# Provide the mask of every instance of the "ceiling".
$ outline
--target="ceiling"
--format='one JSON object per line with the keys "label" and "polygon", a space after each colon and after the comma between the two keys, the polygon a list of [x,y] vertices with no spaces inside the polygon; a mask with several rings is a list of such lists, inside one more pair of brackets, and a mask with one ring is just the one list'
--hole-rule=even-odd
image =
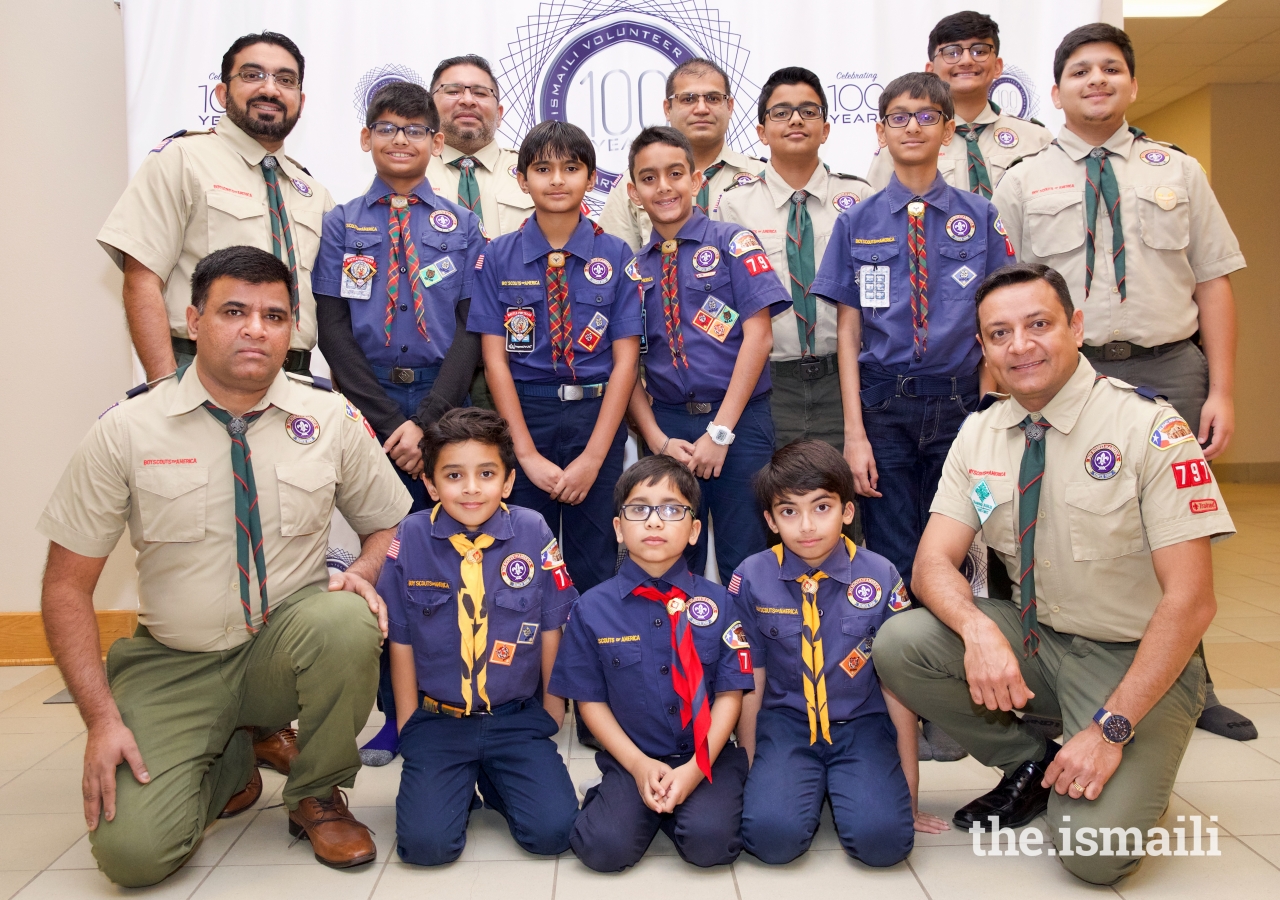
{"label": "ceiling", "polygon": [[1130,120],[1136,120],[1211,83],[1280,83],[1280,0],[1229,0],[1205,15],[1193,18],[1125,18],[1125,29],[1135,44],[1139,97],[1128,115]]}

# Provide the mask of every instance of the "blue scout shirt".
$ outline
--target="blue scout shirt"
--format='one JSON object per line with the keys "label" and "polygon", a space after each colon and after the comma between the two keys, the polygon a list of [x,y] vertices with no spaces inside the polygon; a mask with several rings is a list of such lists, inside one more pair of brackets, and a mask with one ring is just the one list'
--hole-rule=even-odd
{"label": "blue scout shirt", "polygon": [[[607,702],[621,727],[642,752],[655,759],[694,751],[692,720],[688,727],[681,727],[680,700],[675,691],[670,671],[673,661],[670,619],[663,605],[630,593],[634,588],[657,581],[627,558],[616,576],[587,591],[574,606],[559,651],[548,690],[554,695],[586,702]],[[735,599],[726,594],[724,587],[691,573],[682,558],[661,579],[687,593],[691,605],[698,597],[709,601],[701,618],[690,618],[694,643],[703,666],[707,697],[713,705],[716,691],[753,690],[754,682],[748,648],[741,654],[724,639],[727,624],[740,618]]]}
{"label": "blue scout shirt", "polygon": [[[844,540],[818,568],[828,576],[818,581],[819,637],[822,642],[829,717],[833,723],[887,710],[873,664],[869,665],[873,638],[887,617],[911,606],[901,579],[888,559]],[[736,595],[744,612],[741,635],[752,648],[754,665],[766,668],[766,686],[762,706],[769,709],[782,708],[807,716],[803,690],[801,648],[803,594],[797,578],[814,570],[781,544],[745,559],[730,581],[729,592]]]}
{"label": "blue scout shirt", "polygon": [[[572,371],[563,358],[553,368],[546,282],[549,255],[553,250],[538,225],[535,213],[518,230],[498,237],[486,248],[476,279],[467,328],[473,332],[506,336],[511,375],[515,381],[547,384],[600,383],[607,382],[613,367],[611,344],[615,339],[642,335],[643,327],[637,291],[624,271],[633,254],[620,238],[604,233],[584,216],[564,248],[571,322],[570,340],[574,355]],[[533,324],[531,341],[528,329],[529,318]]]}
{"label": "blue scout shirt", "polygon": [[973,375],[982,356],[976,336],[974,294],[987,274],[1015,261],[1011,245],[1005,240],[994,204],[978,195],[950,187],[939,174],[922,198],[927,205],[924,219],[927,272],[928,326],[927,345],[920,361],[915,360],[907,238],[908,223],[907,204],[916,196],[893,175],[887,187],[839,215],[810,292],[860,310],[862,323],[862,347],[859,360],[900,375],[953,377]]}
{"label": "blue scout shirt", "polygon": [[[677,235],[678,247],[676,262],[680,319],[687,363],[674,363],[663,311],[661,237],[655,230],[636,258],[636,267],[626,272],[644,294],[647,346],[645,360],[648,393],[660,404],[680,405],[690,401],[717,403],[724,398],[742,342],[741,321],[768,307],[773,317],[791,306],[791,296],[773,269],[755,234],[736,224],[711,220],[697,207]],[[766,393],[772,388],[767,364],[752,393],[753,399]]]}
{"label": "blue scout shirt", "polygon": [[[486,688],[491,707],[537,695],[541,679],[542,631],[563,626],[577,592],[568,576],[555,537],[539,513],[516,505],[498,510],[479,530],[496,539],[483,553],[482,567],[487,621]],[[463,706],[461,690],[462,668],[458,594],[463,585],[460,572],[462,558],[448,538],[459,533],[475,536],[439,506],[405,517],[391,546],[376,589],[387,604],[390,641],[413,646],[419,690],[435,700],[452,705]]]}
{"label": "blue scout shirt", "polygon": [[[324,217],[321,245],[312,274],[312,293],[348,300],[355,339],[373,366],[419,368],[440,365],[452,343],[456,324],[456,305],[471,296],[475,262],[487,243],[475,214],[435,194],[426,179],[411,192],[421,202],[410,205],[409,229],[417,252],[428,340],[424,341],[418,331],[407,262],[402,251],[398,302],[394,311],[390,346],[385,331],[390,240],[388,233],[391,207],[378,201],[395,193],[377,176],[366,194],[330,210]],[[361,268],[361,256],[373,261],[374,274],[369,278]]]}

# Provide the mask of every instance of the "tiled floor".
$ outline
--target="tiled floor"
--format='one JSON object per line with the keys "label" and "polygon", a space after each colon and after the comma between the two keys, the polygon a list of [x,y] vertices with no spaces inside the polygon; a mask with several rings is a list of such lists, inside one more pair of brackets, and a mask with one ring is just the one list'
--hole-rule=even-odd
{"label": "tiled floor", "polygon": [[[661,833],[643,862],[622,875],[602,876],[588,871],[569,853],[556,860],[533,857],[517,849],[496,812],[473,813],[466,850],[458,863],[429,871],[399,864],[392,850],[399,765],[361,771],[349,800],[355,814],[375,830],[380,860],[356,871],[338,872],[315,863],[307,843],[291,844],[278,796],[284,779],[266,771],[266,789],[256,811],[213,825],[189,865],[158,887],[139,892],[153,897],[204,900],[257,896],[316,899],[521,896],[521,900],[661,897],[665,900],[772,900],[780,891],[832,898],[869,895],[886,900],[951,900],[1028,895],[1038,899],[1118,894],[1125,898],[1205,899],[1221,891],[1231,898],[1277,898],[1280,889],[1280,486],[1223,486],[1240,534],[1214,549],[1219,612],[1205,642],[1219,697],[1254,720],[1262,737],[1252,743],[1236,743],[1197,731],[1183,764],[1165,824],[1181,814],[1219,817],[1221,856],[1152,858],[1116,888],[1093,888],[1074,879],[1052,857],[975,857],[967,834],[920,835],[910,859],[889,870],[873,870],[845,857],[827,820],[809,853],[786,867],[768,867],[745,855],[731,867],[707,871],[684,864]],[[95,868],[84,833],[79,788],[85,730],[73,706],[42,703],[63,686],[55,669],[0,669],[0,898],[100,898],[135,893],[114,888]],[[958,763],[923,763],[921,806],[943,817],[999,780],[996,772],[967,759]],[[589,751],[570,740],[568,727],[558,738],[576,784],[597,773]]]}

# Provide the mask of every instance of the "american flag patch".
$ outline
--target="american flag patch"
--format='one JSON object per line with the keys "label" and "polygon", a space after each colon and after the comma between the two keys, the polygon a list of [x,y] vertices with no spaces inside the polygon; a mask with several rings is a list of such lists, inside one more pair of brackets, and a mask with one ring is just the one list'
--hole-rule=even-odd
{"label": "american flag patch", "polygon": [[739,592],[742,580],[741,575],[736,572],[732,577],[727,588],[728,593],[736,596]]}
{"label": "american flag patch", "polygon": [[485,255],[483,252],[477,258],[474,268],[477,271],[482,269],[484,263]]}
{"label": "american flag patch", "polygon": [[398,537],[393,540],[388,549],[386,558],[394,560],[398,558],[401,544],[400,540]]}

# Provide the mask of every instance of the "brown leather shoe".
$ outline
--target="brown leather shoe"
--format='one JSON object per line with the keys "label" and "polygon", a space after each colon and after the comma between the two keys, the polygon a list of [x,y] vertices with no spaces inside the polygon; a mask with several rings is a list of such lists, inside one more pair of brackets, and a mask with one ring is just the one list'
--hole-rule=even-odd
{"label": "brown leather shoe", "polygon": [[329,798],[304,798],[296,809],[289,812],[289,833],[295,837],[304,837],[311,841],[315,857],[319,862],[334,868],[349,868],[375,861],[377,850],[369,829],[353,817],[347,806],[345,795],[335,785]]}
{"label": "brown leather shoe", "polygon": [[260,798],[263,788],[263,780],[256,766],[252,771],[251,777],[244,789],[232,796],[218,818],[223,819],[230,818],[240,814],[249,809]]}
{"label": "brown leather shoe", "polygon": [[299,753],[297,746],[297,731],[292,728],[284,728],[253,744],[257,765],[270,768],[283,775],[288,775],[293,761]]}

